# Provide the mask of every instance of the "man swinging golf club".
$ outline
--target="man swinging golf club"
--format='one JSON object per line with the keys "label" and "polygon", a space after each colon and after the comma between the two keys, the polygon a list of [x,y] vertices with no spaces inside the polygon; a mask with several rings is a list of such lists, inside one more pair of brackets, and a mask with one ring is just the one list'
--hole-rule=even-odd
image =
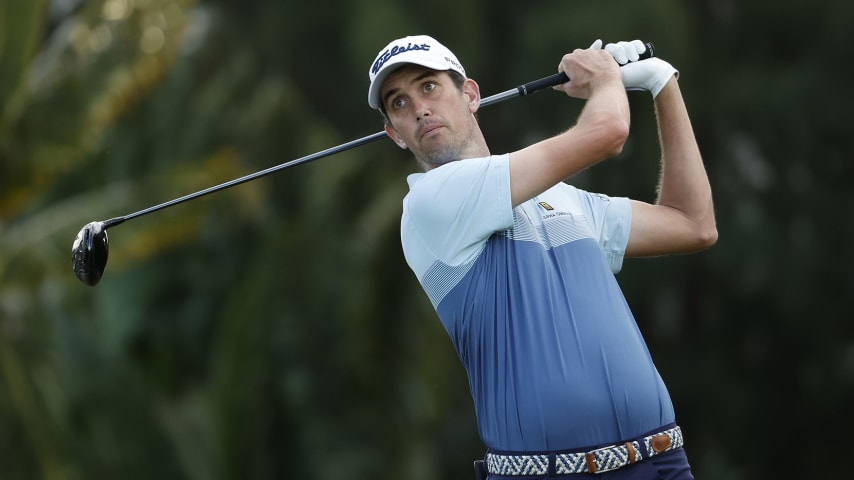
{"label": "man swinging golf club", "polygon": [[[220,191],[258,179],[271,174],[355,148],[388,136],[385,130],[292,160],[173,199],[141,210],[101,221],[94,221],[87,224],[79,231],[72,246],[72,269],[76,276],[85,284],[92,286],[98,285],[103,276],[109,253],[109,244],[106,229],[121,225],[130,220],[175,206]],[[529,94],[567,82],[568,78],[565,73],[561,72],[520,85],[515,88],[484,98],[480,102],[481,107],[501,102],[508,99]],[[653,55],[652,44],[647,44],[647,51],[637,58],[647,58]],[[377,69],[386,60],[378,60]],[[393,50],[394,54],[399,54],[401,50]],[[387,57],[395,56],[389,51]],[[411,44],[407,49],[416,49]]]}
{"label": "man swinging golf club", "polygon": [[[586,102],[574,125],[563,133],[508,154],[492,154],[475,118],[482,96],[453,52],[429,36],[414,36],[391,41],[370,65],[368,105],[383,112],[386,133],[399,147],[409,149],[424,172],[409,176],[410,191],[403,201],[401,236],[405,257],[434,306],[466,370],[476,411],[479,433],[488,450],[484,461],[475,463],[481,478],[569,478],[578,473],[604,473],[615,479],[692,479],[671,400],[613,274],[621,269],[623,258],[700,251],[716,243],[717,235],[710,187],[673,66],[658,58],[637,61],[646,47],[642,42],[594,43],[590,48],[565,55],[558,66],[571,80],[554,88]],[[581,191],[562,180],[621,151],[629,133],[630,115],[626,89],[651,91],[660,135],[661,167],[657,201],[653,204]]]}

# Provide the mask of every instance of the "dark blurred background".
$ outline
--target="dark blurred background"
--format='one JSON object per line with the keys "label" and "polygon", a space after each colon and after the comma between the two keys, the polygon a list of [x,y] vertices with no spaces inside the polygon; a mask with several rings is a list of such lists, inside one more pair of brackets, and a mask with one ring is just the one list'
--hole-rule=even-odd
{"label": "dark blurred background", "polygon": [[[465,374],[428,301],[404,261],[399,244],[399,219],[406,175],[418,169],[408,153],[384,140],[144,217],[110,230],[111,254],[103,281],[93,289],[75,279],[69,262],[72,240],[83,225],[134,211],[381,130],[380,118],[366,103],[368,65],[389,40],[409,34],[431,34],[454,50],[486,96],[553,73],[562,54],[601,38],[606,42],[639,38],[655,42],[659,55],[676,66],[715,193],[720,240],[713,249],[697,255],[627,261],[618,277],[673,398],[697,479],[843,478],[851,468],[854,387],[853,267],[854,207],[849,59],[854,38],[854,2],[629,0],[609,2],[442,0],[407,3],[389,0],[327,2],[206,0],[2,0],[0,15],[0,479],[470,479],[472,460],[482,455]],[[567,180],[589,190],[653,201],[658,165],[657,138],[649,93],[632,92],[632,135],[623,154]],[[485,108],[479,118],[495,153],[510,151],[570,127],[583,103],[551,91]]]}

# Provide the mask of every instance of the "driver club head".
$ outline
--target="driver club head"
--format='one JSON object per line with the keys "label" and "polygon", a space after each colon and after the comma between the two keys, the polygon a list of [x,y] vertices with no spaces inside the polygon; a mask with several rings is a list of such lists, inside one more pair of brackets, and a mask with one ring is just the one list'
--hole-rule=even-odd
{"label": "driver club head", "polygon": [[85,285],[94,286],[101,280],[108,258],[108,241],[106,229],[104,222],[95,221],[85,225],[77,235],[72,247],[72,266],[75,274]]}

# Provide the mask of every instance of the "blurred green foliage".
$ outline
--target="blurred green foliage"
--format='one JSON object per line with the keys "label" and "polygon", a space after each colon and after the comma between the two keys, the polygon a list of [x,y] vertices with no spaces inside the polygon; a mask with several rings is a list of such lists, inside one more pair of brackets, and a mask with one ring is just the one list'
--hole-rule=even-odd
{"label": "blurred green foliage", "polygon": [[[388,141],[375,143],[129,222],[110,231],[112,253],[103,281],[94,289],[80,284],[70,270],[70,245],[83,224],[134,211],[378,131],[381,119],[366,104],[367,68],[381,46],[401,35],[429,33],[454,49],[486,96],[551,73],[563,53],[593,42],[640,38],[655,41],[659,55],[676,65],[715,192],[721,241],[705,254],[627,262],[620,280],[675,402],[697,478],[844,477],[854,396],[854,308],[850,303],[854,204],[849,82],[845,65],[853,38],[854,6],[851,2],[617,1],[608,3],[445,1],[422,3],[364,0],[319,5],[293,1],[161,0],[4,0],[0,5],[0,427],[0,479],[273,479],[411,479],[470,478],[471,461],[482,454],[464,373],[429,303],[402,258],[398,236],[400,205],[414,161]],[[569,180],[591,190],[652,200],[657,172],[656,132],[648,94],[632,94],[633,133],[624,153]],[[508,151],[568,128],[582,103],[548,92],[485,109],[479,117],[495,152]]]}

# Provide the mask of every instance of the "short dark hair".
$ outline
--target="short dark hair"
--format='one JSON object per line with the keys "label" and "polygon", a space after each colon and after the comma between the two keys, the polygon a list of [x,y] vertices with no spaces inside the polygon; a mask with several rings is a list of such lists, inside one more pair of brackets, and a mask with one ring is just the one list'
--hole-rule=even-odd
{"label": "short dark hair", "polygon": [[[447,73],[458,90],[462,91],[462,87],[466,80],[465,76],[454,70],[448,70],[444,72]],[[380,103],[379,110],[383,118],[385,123],[389,123],[389,119],[383,103]]]}

